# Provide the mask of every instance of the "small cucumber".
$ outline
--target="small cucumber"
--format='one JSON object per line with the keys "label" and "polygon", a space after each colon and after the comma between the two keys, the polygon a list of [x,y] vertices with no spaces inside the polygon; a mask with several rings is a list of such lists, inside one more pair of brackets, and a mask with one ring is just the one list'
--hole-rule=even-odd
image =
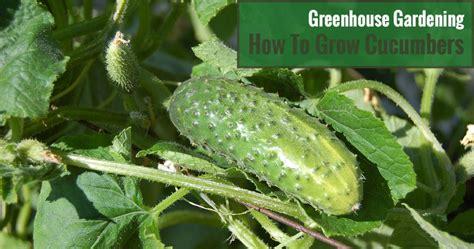
{"label": "small cucumber", "polygon": [[362,184],[360,180],[360,174],[356,158],[336,136],[323,124],[299,110],[291,107],[275,95],[269,94],[253,86],[244,86],[238,82],[225,79],[198,78],[189,80],[178,87],[169,102],[169,111],[172,122],[184,136],[188,137],[192,143],[201,146],[234,162],[243,169],[254,174],[269,184],[279,188],[288,194],[329,214],[340,215],[349,213],[359,208],[362,195]]}
{"label": "small cucumber", "polygon": [[110,42],[105,55],[106,69],[109,76],[114,86],[123,91],[129,93],[133,91],[138,84],[139,66],[138,61],[133,52],[128,40],[125,41],[124,34],[118,31],[115,36],[113,40]]}

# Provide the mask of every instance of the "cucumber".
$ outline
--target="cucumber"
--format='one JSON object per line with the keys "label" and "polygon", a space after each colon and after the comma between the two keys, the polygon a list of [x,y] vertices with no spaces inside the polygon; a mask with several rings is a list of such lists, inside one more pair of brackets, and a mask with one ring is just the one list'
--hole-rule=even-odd
{"label": "cucumber", "polygon": [[339,215],[351,213],[359,208],[362,195],[362,186],[359,168],[356,158],[330,130],[316,119],[297,109],[291,107],[275,95],[269,94],[253,86],[245,86],[236,81],[212,78],[197,78],[189,80],[178,87],[170,99],[168,108],[172,122],[183,135],[190,139],[191,143],[202,147],[226,158],[248,172],[252,173],[269,184],[279,188],[289,195],[328,214]]}
{"label": "cucumber", "polygon": [[110,42],[105,55],[106,69],[109,77],[114,86],[120,90],[127,93],[131,93],[135,89],[138,84],[139,76],[138,78],[140,66],[137,59],[133,52],[128,40],[125,41],[124,34],[118,31],[115,36],[113,40]]}

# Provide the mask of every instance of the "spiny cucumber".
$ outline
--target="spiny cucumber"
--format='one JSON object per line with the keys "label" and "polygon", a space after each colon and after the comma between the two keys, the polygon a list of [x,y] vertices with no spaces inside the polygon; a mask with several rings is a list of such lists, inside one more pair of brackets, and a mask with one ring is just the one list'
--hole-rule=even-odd
{"label": "spiny cucumber", "polygon": [[178,87],[169,102],[169,112],[172,121],[181,133],[190,139],[192,143],[203,147],[232,161],[245,170],[251,172],[269,184],[279,188],[288,194],[329,214],[340,215],[349,213],[359,208],[362,195],[362,187],[358,165],[355,157],[337,137],[323,124],[299,110],[290,107],[278,97],[264,92],[256,87],[243,85],[226,79],[206,78],[190,79]]}
{"label": "spiny cucumber", "polygon": [[134,54],[128,40],[125,40],[123,33],[118,31],[113,39],[110,43],[106,51],[105,57],[106,67],[107,72],[113,84],[119,89],[130,94],[138,84],[139,67],[139,63]]}

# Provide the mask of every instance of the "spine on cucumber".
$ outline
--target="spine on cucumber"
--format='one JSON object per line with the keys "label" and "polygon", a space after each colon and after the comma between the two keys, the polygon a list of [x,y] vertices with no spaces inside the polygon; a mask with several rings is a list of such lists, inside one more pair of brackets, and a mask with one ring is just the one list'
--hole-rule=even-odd
{"label": "spine on cucumber", "polygon": [[362,195],[362,185],[358,165],[355,157],[331,131],[317,120],[296,109],[291,108],[279,98],[252,86],[244,86],[237,82],[225,79],[207,78],[190,79],[178,87],[170,100],[169,109],[171,120],[181,133],[193,143],[219,154],[234,162],[243,169],[254,174],[271,185],[279,188],[288,194],[329,214],[338,215],[347,214],[359,208]]}

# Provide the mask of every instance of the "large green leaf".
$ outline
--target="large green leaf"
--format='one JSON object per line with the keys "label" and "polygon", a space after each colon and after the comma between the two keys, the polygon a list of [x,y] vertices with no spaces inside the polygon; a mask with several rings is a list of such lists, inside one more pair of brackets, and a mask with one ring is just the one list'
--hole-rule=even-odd
{"label": "large green leaf", "polygon": [[450,233],[453,233],[462,237],[466,237],[470,236],[471,240],[473,238],[474,234],[474,209],[470,209],[466,211],[459,214],[448,224],[447,229]]}
{"label": "large green leaf", "polygon": [[337,131],[342,133],[352,145],[358,149],[366,158],[376,165],[384,179],[387,181],[395,202],[403,198],[410,192],[416,188],[416,175],[412,163],[409,158],[395,138],[389,131],[383,122],[377,118],[372,113],[356,108],[351,99],[332,91],[328,91],[324,96],[317,104],[317,110],[318,114]]}
{"label": "large green leaf", "polygon": [[[92,172],[72,171],[70,175],[48,182],[43,182],[38,202],[38,208],[34,226],[34,248],[128,248],[128,243],[137,239],[139,235],[139,228],[150,216],[143,204],[141,194],[137,180],[127,177],[118,177],[105,174],[101,175]],[[54,147],[70,149],[74,146],[78,146],[72,152],[100,159],[119,162],[126,162],[125,156],[130,144],[129,129],[126,129],[109,142],[110,146],[85,149],[87,141],[80,142],[72,137],[63,140]],[[93,137],[89,137],[89,143],[96,144]],[[101,140],[98,144],[104,143]]]}
{"label": "large green leaf", "polygon": [[259,69],[237,69],[237,55],[235,51],[228,47],[224,44],[217,38],[212,39],[203,43],[198,46],[193,48],[193,52],[194,52],[196,56],[213,67],[217,68],[221,74],[227,77],[235,79],[240,79],[244,77],[248,77],[259,71]]}
{"label": "large green leaf", "polygon": [[53,17],[41,6],[34,0],[5,0],[0,7],[0,87],[2,91],[2,101],[0,101],[0,111],[6,111],[6,115],[21,117],[37,117],[43,115],[47,112],[49,104],[49,98],[53,89],[53,82],[64,72],[68,58],[64,57],[61,52],[50,39],[50,30],[54,22]]}
{"label": "large green leaf", "polygon": [[[434,151],[432,145],[425,137],[419,129],[405,120],[394,116],[384,115],[385,124],[392,134],[397,137],[397,141],[402,145],[404,150],[409,156],[414,165],[414,168],[417,175],[417,182],[429,189],[419,188],[409,194],[405,200],[410,206],[419,209],[425,209],[436,210],[441,214],[447,206],[452,196],[450,184],[455,184],[451,179],[450,175],[437,159],[437,151]],[[462,199],[463,196],[457,196]]]}
{"label": "large green leaf", "polygon": [[249,80],[257,86],[262,87],[268,92],[278,93],[280,97],[284,97],[292,101],[296,101],[301,99],[304,94],[304,90],[303,79],[301,75],[297,74],[292,71],[288,69],[282,68],[269,68],[267,69],[263,69],[253,75]]}
{"label": "large green leaf", "polygon": [[422,230],[407,210],[401,209],[394,209],[389,215],[385,223],[393,229],[389,240],[385,248],[436,248],[437,244],[427,233]]}
{"label": "large green leaf", "polygon": [[[390,242],[390,237],[394,229],[384,224],[376,229],[362,236],[347,238],[341,240],[354,248],[364,248],[379,249],[383,249],[388,248],[389,240]],[[389,247],[392,248],[394,247]]]}
{"label": "large green leaf", "polygon": [[235,0],[193,0],[192,2],[194,9],[203,25],[207,25],[212,18],[214,17],[223,9],[228,5],[237,1]]}
{"label": "large green leaf", "polygon": [[409,211],[412,216],[422,229],[427,233],[434,239],[437,241],[440,248],[452,248],[463,249],[474,248],[474,244],[469,244],[445,232],[440,230],[427,221],[415,210],[411,208],[407,205],[405,206]]}
{"label": "large green leaf", "polygon": [[[382,249],[389,248],[393,249],[398,248],[437,248],[437,244],[427,233],[422,230],[416,222],[410,215],[408,211],[404,209],[397,208],[390,211],[383,225],[376,229],[362,236],[354,237],[344,237],[336,238],[355,248],[365,248]],[[320,247],[323,248],[330,248],[328,247]]]}
{"label": "large green leaf", "polygon": [[132,160],[131,159],[131,155],[132,149],[131,128],[129,127],[121,132],[113,139],[111,149],[115,152],[119,154],[128,161]]}
{"label": "large green leaf", "polygon": [[135,235],[140,225],[148,217],[148,213],[143,209],[139,192],[130,178],[116,178],[106,175],[100,175],[96,173],[88,172],[80,174],[75,173],[51,182],[44,182],[38,201],[38,209],[34,226],[34,248],[120,248]]}

